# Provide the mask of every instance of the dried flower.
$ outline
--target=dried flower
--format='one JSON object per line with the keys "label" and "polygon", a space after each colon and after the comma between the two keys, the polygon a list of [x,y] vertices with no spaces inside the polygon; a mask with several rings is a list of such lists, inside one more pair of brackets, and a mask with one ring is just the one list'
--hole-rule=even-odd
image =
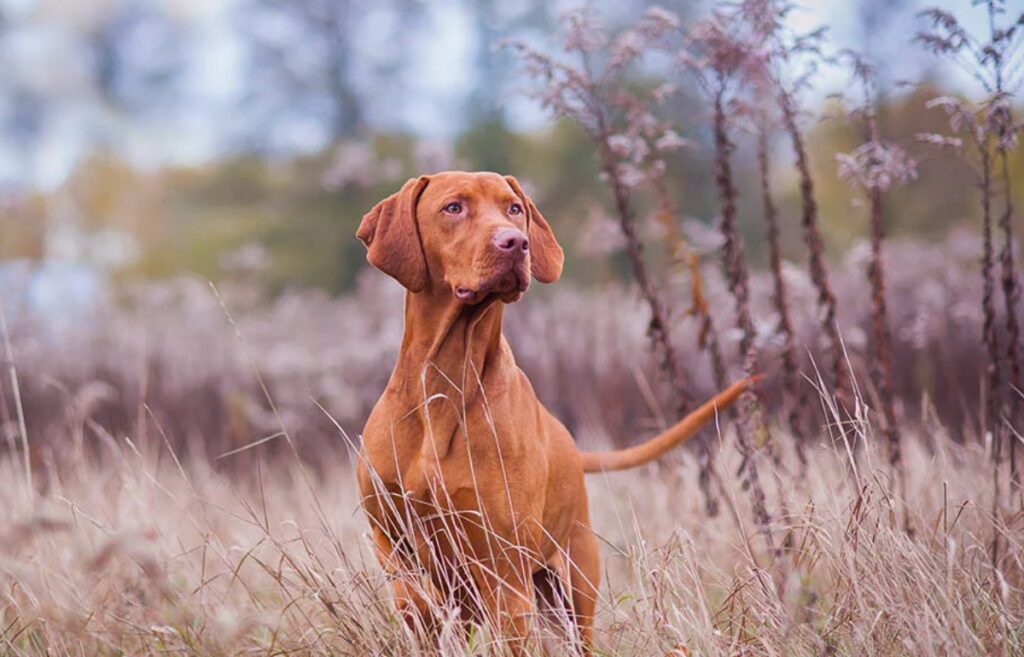
{"label": "dried flower", "polygon": [[865,189],[876,189],[884,192],[896,185],[902,185],[917,177],[916,161],[908,155],[904,149],[896,145],[879,142],[868,142],[849,153],[837,153],[835,157],[838,163],[838,174],[841,179],[852,181]]}

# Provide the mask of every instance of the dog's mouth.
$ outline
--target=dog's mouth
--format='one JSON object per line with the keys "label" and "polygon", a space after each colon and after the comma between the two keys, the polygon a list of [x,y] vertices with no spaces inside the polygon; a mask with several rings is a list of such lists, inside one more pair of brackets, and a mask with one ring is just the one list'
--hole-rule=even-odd
{"label": "dog's mouth", "polygon": [[506,270],[498,272],[487,278],[477,287],[453,286],[453,293],[456,299],[466,305],[474,305],[499,300],[505,303],[513,303],[519,300],[529,287],[530,278],[524,267],[518,264]]}

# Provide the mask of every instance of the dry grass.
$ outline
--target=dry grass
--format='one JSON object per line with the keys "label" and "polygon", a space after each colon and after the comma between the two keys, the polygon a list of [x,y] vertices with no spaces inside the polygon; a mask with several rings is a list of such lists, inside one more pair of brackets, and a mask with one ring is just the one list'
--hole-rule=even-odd
{"label": "dry grass", "polygon": [[[200,452],[210,458],[280,431],[253,373],[253,356],[301,453],[314,464],[325,447],[338,444],[337,433],[314,400],[355,435],[385,384],[401,340],[401,287],[380,273],[367,271],[354,294],[333,299],[315,291],[294,290],[268,303],[247,296],[247,290],[225,287],[221,290],[246,342],[238,342],[208,284],[190,279],[149,284],[124,292],[121,301],[63,317],[33,317],[30,311],[5,298],[28,428],[37,464],[48,459],[47,450],[63,451],[66,441],[95,443],[93,423],[116,436],[161,438],[160,426],[178,454]],[[622,445],[651,432],[678,404],[644,335],[650,316],[638,294],[619,285],[583,290],[566,282],[532,290],[524,301],[508,309],[505,326],[518,361],[530,377],[540,397],[576,435],[594,436]],[[960,232],[941,244],[892,240],[887,246],[887,288],[893,339],[896,409],[909,425],[923,414],[937,414],[956,439],[975,440],[979,432],[979,390],[987,357],[982,342],[981,277],[971,275],[981,249],[978,238]],[[865,242],[845,255],[831,280],[839,302],[841,334],[857,380],[868,383],[871,304],[863,279],[871,250]],[[772,274],[752,269],[750,283],[751,312],[757,333],[758,369],[769,377],[764,387],[769,415],[780,410],[784,341],[778,337]],[[707,398],[715,389],[713,370],[699,344],[701,321],[684,316],[691,296],[687,271],[661,279],[672,302],[672,336],[695,400]],[[812,372],[809,356],[830,368],[828,342],[822,339],[816,312],[816,291],[806,271],[785,261],[781,270],[786,283],[800,372]],[[707,304],[718,328],[735,326],[734,302],[720,273],[711,265],[703,270]],[[17,434],[14,396],[5,376],[0,381],[0,444]],[[736,331],[722,331],[719,338],[728,378],[740,376]]]}
{"label": "dry grass", "polygon": [[[617,287],[588,291],[564,287],[508,313],[509,336],[539,395],[585,442],[628,442],[665,418],[680,401],[682,375],[695,397],[711,390],[712,370],[699,350],[701,326],[740,326],[721,336],[726,352],[745,354],[713,365],[719,380],[726,369],[765,372],[765,427],[740,436],[726,426],[713,446],[726,513],[705,514],[697,464],[686,449],[641,470],[589,479],[593,524],[602,544],[604,572],[597,621],[600,655],[1024,655],[1024,503],[1019,489],[997,490],[1004,473],[1016,480],[1016,459],[1001,459],[1003,432],[986,433],[979,381],[1007,366],[1011,385],[1019,378],[1016,272],[1007,158],[1017,135],[1002,73],[1013,73],[1014,31],[994,27],[1002,2],[988,0],[991,40],[979,47],[947,12],[929,11],[935,30],[918,38],[939,55],[975,55],[983,86],[990,64],[995,77],[977,145],[983,173],[985,288],[968,272],[980,248],[961,234],[944,244],[889,243],[887,312],[876,284],[875,343],[881,318],[892,322],[895,381],[858,391],[856,384],[871,367],[871,305],[860,278],[868,250],[859,245],[826,277],[811,171],[804,150],[793,86],[769,78],[796,154],[810,273],[791,266],[747,277],[733,218],[736,193],[728,179],[722,189],[729,285],[717,272],[705,272],[710,313],[700,324],[684,321],[662,302],[694,296],[681,276],[656,281],[641,258],[634,187],[665,174],[650,144],[679,144],[678,135],[638,98],[621,90],[626,68],[680,23],[659,9],[610,44],[586,11],[570,18],[566,49],[581,56],[581,70],[520,46],[531,73],[545,81],[545,104],[581,125],[596,141],[643,298]],[[339,300],[299,291],[262,304],[244,285],[230,291],[227,304],[195,280],[146,287],[68,317],[34,317],[30,308],[11,307],[13,322],[1,321],[4,373],[0,386],[0,656],[164,654],[221,655],[495,655],[507,647],[487,626],[463,622],[453,603],[437,602],[438,642],[421,642],[392,607],[389,582],[374,558],[355,487],[350,441],[340,427],[360,427],[387,374],[400,334],[398,289],[367,277],[353,296]],[[773,28],[790,3],[748,2],[734,15],[754,29],[734,40],[732,27],[714,33],[721,79],[761,59],[817,52],[805,39],[789,43]],[[786,410],[777,372],[785,353],[787,373],[808,372],[827,355],[839,396],[856,407],[839,412],[824,395],[815,430],[797,440],[772,419]],[[1004,314],[992,305],[991,184],[998,153],[1007,201],[1001,216]],[[537,622],[545,637],[530,652],[566,655],[566,617],[555,615]],[[771,293],[785,283],[796,322],[780,339]],[[870,426],[865,401],[887,411],[892,455]],[[649,329],[675,386],[657,380],[643,329]],[[715,98],[720,152],[728,154],[722,87]],[[594,78],[590,53],[608,49],[606,72]],[[976,115],[947,98],[958,117]],[[880,223],[872,246],[876,261],[881,247]],[[1006,341],[1006,363],[991,346]],[[987,362],[978,335],[991,347]]]}
{"label": "dry grass", "polygon": [[[21,383],[35,487],[28,487],[14,389],[4,376],[0,426],[0,655],[251,654],[423,655],[390,603],[388,583],[372,554],[355,489],[347,441],[322,408],[354,435],[385,378],[399,340],[397,287],[370,277],[355,296],[336,300],[309,294],[286,295],[268,306],[233,294],[226,301],[244,341],[238,341],[209,289],[188,283],[148,287],[103,314],[42,325],[24,313],[9,323]],[[992,505],[990,455],[971,428],[981,407],[969,395],[978,378],[980,317],[973,305],[977,285],[958,274],[970,248],[955,240],[945,245],[894,244],[897,345],[907,411],[923,396],[922,413],[905,431],[906,498],[894,499],[880,442],[862,420],[812,431],[805,479],[783,428],[771,431],[783,452],[777,464],[761,450],[755,454],[765,485],[778,561],[755,529],[748,491],[741,490],[736,439],[728,427],[716,449],[725,511],[712,518],[704,512],[696,462],[688,449],[638,471],[588,479],[605,571],[597,621],[597,644],[604,655],[660,655],[680,644],[699,655],[1022,655],[1022,515]],[[564,285],[509,309],[509,335],[538,392],[585,444],[632,441],[646,434],[671,396],[650,373],[658,366],[645,347],[641,302],[621,289],[585,292]],[[853,369],[861,372],[870,307],[856,266],[837,285]],[[452,609],[440,609],[444,654],[479,655],[500,653],[500,643],[483,627],[467,633]],[[695,323],[683,323],[676,336],[703,389],[711,387],[709,370],[696,348]],[[771,280],[766,273],[751,279],[755,316],[770,317]],[[814,307],[814,290],[806,276],[787,271],[796,309]],[[811,312],[799,312],[795,328],[800,344],[813,345],[816,323]],[[722,278],[710,275],[709,293],[713,309],[728,308]],[[956,405],[965,418],[948,429],[935,420]],[[759,337],[762,358],[769,368],[780,345]],[[258,369],[276,405],[271,410],[255,374]],[[254,448],[219,459],[215,457],[268,437]],[[992,543],[999,536],[998,562],[993,567]],[[904,507],[913,534],[902,531]]]}
{"label": "dry grass", "polygon": [[[809,475],[804,482],[763,462],[770,482],[769,504],[778,510],[782,494],[793,516],[778,520],[777,537],[790,536],[782,561],[771,564],[749,519],[746,494],[727,476],[732,512],[708,519],[702,511],[694,461],[679,455],[669,463],[588,480],[606,570],[598,614],[598,645],[606,655],[658,655],[679,644],[695,655],[967,655],[1022,654],[1021,516],[992,521],[987,455],[977,446],[960,447],[937,431],[908,439],[906,446],[907,500],[914,535],[902,531],[882,458],[868,427],[855,423],[853,432],[865,433],[869,447],[851,464],[844,448],[821,444],[809,451]],[[159,439],[143,445],[108,437],[99,453],[69,450],[61,464],[42,474],[46,491],[28,494],[21,462],[12,457],[0,465],[0,655],[176,654],[266,654],[409,655],[423,652],[390,608],[387,584],[371,553],[348,459],[338,457],[313,478],[294,457],[249,458],[228,477],[199,457],[181,464]],[[498,644],[481,628],[465,633],[452,619],[442,633],[446,654],[495,655]],[[738,467],[732,438],[724,438],[720,463],[723,474]],[[998,569],[991,567],[989,547],[996,531],[1004,542]],[[790,453],[780,467],[796,464]]]}

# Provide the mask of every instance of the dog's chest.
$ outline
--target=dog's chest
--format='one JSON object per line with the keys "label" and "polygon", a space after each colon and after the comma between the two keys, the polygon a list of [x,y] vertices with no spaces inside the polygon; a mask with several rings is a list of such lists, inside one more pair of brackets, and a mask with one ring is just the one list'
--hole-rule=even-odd
{"label": "dog's chest", "polygon": [[522,438],[517,428],[497,426],[473,436],[458,426],[449,435],[439,436],[426,431],[406,432],[397,441],[367,440],[364,454],[370,475],[377,484],[415,499],[432,499],[462,490],[475,491],[478,495],[503,494],[504,489],[528,487],[542,483],[541,470],[546,461],[542,450]]}
{"label": "dog's chest", "polygon": [[398,518],[455,518],[461,525],[468,519],[479,526],[482,518],[495,527],[512,528],[531,518],[541,519],[548,461],[539,437],[522,423],[503,422],[482,405],[469,408],[457,424],[440,434],[436,417],[408,417],[387,432],[372,422],[367,425],[360,479],[368,512],[379,522],[390,525]]}

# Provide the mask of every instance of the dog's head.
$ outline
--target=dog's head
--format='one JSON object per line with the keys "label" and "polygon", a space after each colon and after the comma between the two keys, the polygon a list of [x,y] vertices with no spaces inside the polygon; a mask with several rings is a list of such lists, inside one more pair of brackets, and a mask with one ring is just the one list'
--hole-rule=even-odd
{"label": "dog's head", "polygon": [[398,281],[413,293],[447,288],[458,302],[471,305],[495,297],[507,303],[517,301],[528,288],[531,277],[545,283],[555,282],[561,274],[564,255],[548,223],[514,177],[490,173],[447,172],[409,180],[399,191],[377,204],[362,220],[356,236],[367,246],[369,262]]}

